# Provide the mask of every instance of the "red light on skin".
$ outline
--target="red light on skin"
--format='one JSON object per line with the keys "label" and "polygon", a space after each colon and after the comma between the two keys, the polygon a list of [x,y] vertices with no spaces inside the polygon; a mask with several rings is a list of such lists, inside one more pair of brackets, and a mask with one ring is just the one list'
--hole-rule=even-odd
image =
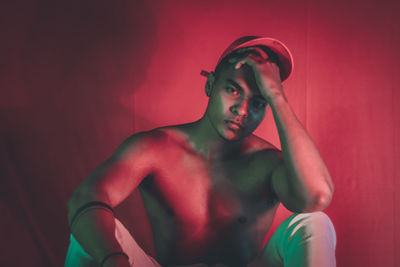
{"label": "red light on skin", "polygon": [[241,68],[246,63],[244,59],[249,56],[254,60],[257,62],[263,62],[267,61],[269,57],[267,53],[260,48],[256,47],[252,47],[250,48],[246,48],[238,49],[238,51],[242,51],[249,50],[249,53],[245,56],[242,58],[232,58],[228,61],[231,63],[235,63],[234,69],[236,70]]}
{"label": "red light on skin", "polygon": [[228,126],[228,128],[237,132],[242,130],[243,126],[240,125],[240,124],[227,120],[225,122]]}

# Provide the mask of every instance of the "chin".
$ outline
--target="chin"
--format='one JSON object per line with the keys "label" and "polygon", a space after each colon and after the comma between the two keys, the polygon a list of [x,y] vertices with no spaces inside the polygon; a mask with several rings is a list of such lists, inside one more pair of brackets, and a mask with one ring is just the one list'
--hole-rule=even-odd
{"label": "chin", "polygon": [[236,141],[244,139],[247,136],[240,132],[235,132],[231,130],[228,129],[227,128],[221,136],[226,140],[229,141]]}

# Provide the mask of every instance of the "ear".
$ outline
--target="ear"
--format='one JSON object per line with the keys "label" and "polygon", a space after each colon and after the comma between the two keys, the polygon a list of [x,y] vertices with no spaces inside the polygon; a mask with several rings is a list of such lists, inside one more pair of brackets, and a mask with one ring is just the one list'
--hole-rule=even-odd
{"label": "ear", "polygon": [[215,74],[214,72],[210,72],[207,77],[207,79],[205,87],[205,92],[207,96],[210,96],[212,91],[215,80]]}

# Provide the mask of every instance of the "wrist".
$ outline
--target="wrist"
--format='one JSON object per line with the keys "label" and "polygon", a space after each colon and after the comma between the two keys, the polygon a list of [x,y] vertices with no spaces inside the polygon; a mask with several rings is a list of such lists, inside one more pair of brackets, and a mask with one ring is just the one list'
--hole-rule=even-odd
{"label": "wrist", "polygon": [[284,94],[282,90],[271,90],[272,92],[270,93],[265,97],[267,101],[271,106],[277,104],[281,103],[282,102],[287,102],[286,96]]}

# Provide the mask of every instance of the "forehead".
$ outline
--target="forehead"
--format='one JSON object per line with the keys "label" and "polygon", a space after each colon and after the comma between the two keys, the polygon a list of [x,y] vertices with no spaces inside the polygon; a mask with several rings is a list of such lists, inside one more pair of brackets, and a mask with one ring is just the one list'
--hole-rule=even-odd
{"label": "forehead", "polygon": [[216,82],[219,84],[224,84],[228,83],[229,84],[238,85],[241,89],[251,91],[254,93],[259,93],[259,89],[255,80],[255,77],[251,67],[245,64],[240,69],[236,69],[233,67],[237,64],[233,63],[233,64],[226,65],[226,67],[221,70],[217,78]]}

